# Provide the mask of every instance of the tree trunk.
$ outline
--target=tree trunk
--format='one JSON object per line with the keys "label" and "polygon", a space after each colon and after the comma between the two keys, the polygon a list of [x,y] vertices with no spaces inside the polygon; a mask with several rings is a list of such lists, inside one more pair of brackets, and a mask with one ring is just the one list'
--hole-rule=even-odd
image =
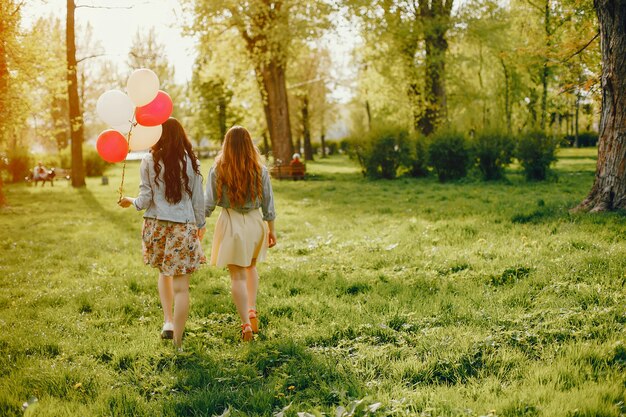
{"label": "tree trunk", "polygon": [[82,146],[84,140],[83,119],[80,107],[78,90],[76,52],[75,39],[75,21],[74,23],[75,5],[74,0],[67,0],[66,38],[67,68],[67,78],[69,105],[69,117],[71,137],[71,152],[72,156],[71,167],[71,179],[73,187],[83,187],[86,185],[85,180],[85,173],[83,161]]}
{"label": "tree trunk", "polygon": [[284,67],[272,60],[268,63],[259,67],[257,71],[262,83],[262,90],[265,115],[272,147],[272,152],[275,160],[282,164],[289,163],[293,154],[293,146],[290,123],[285,73]]}
{"label": "tree trunk", "polygon": [[574,143],[576,148],[580,147],[579,146],[579,116],[580,104],[581,96],[580,89],[577,89],[577,92],[575,104],[575,113],[574,134]]}
{"label": "tree trunk", "polygon": [[[548,58],[544,58],[542,68],[541,77],[542,87],[541,110],[540,127],[542,131],[545,131],[547,119],[547,106],[548,84],[549,71],[548,62]],[[546,0],[544,15],[544,26],[546,37],[546,46],[549,51],[551,45],[551,37],[552,35],[550,27],[550,0]]]}
{"label": "tree trunk", "polygon": [[266,158],[269,158],[270,146],[268,142],[267,132],[265,130],[262,134],[263,144],[263,153],[265,154]]}
{"label": "tree trunk", "polygon": [[[6,41],[8,29],[6,26],[6,19],[3,17],[0,21],[0,112],[3,116],[7,114],[6,109],[6,96],[8,89],[9,74],[7,60]],[[6,126],[4,122],[4,117],[0,117],[0,142],[1,144],[7,134],[6,130]],[[6,204],[3,188],[3,184],[2,173],[0,170],[0,207]],[[4,12],[4,7],[0,10]]]}
{"label": "tree trunk", "polygon": [[309,118],[309,109],[308,107],[309,103],[308,98],[306,95],[303,100],[302,115],[303,129],[304,151],[304,155],[305,161],[313,161],[314,157],[313,152],[311,141],[310,127]]}
{"label": "tree trunk", "polygon": [[[218,118],[220,133],[221,141],[223,141],[227,130],[226,121],[226,116],[227,110],[226,99],[223,93],[218,99]],[[222,92],[224,91],[222,88]]]}
{"label": "tree trunk", "polygon": [[432,134],[446,117],[447,109],[447,103],[445,85],[445,55],[448,48],[448,44],[444,35],[446,31],[440,29],[434,34],[427,34],[425,37],[425,46],[426,52],[425,63],[426,79],[425,110],[420,120],[419,125],[421,132],[426,136]]}
{"label": "tree trunk", "polygon": [[325,123],[324,116],[325,112],[322,113],[321,130],[320,138],[321,146],[321,155],[322,159],[327,157],[326,153],[325,132]]}
{"label": "tree trunk", "polygon": [[574,209],[594,212],[626,208],[626,47],[626,2],[622,0],[594,0],[594,4],[599,21],[601,39],[602,61],[602,105],[599,135],[598,156],[595,180],[588,197]]}
{"label": "tree trunk", "polygon": [[372,125],[371,107],[370,106],[369,100],[366,100],[365,103],[365,107],[367,118],[367,123],[368,131],[371,131]]}
{"label": "tree trunk", "polygon": [[510,135],[512,132],[512,116],[510,98],[510,90],[509,85],[510,83],[509,78],[509,74],[508,69],[503,58],[501,56],[500,61],[502,66],[505,80],[505,113],[507,129],[507,133]]}

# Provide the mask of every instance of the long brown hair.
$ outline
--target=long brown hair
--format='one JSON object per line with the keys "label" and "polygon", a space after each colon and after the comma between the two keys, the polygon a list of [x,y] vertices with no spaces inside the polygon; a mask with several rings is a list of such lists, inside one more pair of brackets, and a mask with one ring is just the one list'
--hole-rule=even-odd
{"label": "long brown hair", "polygon": [[190,198],[192,193],[186,167],[186,158],[190,158],[194,172],[201,175],[197,159],[193,151],[191,142],[189,141],[181,124],[175,118],[170,118],[162,124],[163,129],[160,139],[151,149],[154,161],[154,167],[156,175],[155,183],[158,185],[161,168],[159,162],[163,160],[164,168],[163,181],[165,185],[165,198],[170,204],[175,204],[181,201],[183,186]]}
{"label": "long brown hair", "polygon": [[254,201],[262,195],[262,185],[261,178],[263,166],[260,153],[252,141],[250,134],[246,129],[240,126],[234,126],[226,133],[221,150],[215,160],[217,179],[216,187],[218,202],[221,198],[223,185],[227,187],[228,198],[232,206],[243,206],[248,198]]}

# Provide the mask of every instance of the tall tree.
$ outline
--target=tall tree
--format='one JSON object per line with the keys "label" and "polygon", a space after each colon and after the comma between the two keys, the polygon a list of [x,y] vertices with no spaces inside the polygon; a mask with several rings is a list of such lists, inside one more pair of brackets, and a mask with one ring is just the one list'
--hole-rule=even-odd
{"label": "tall tree", "polygon": [[67,84],[69,104],[69,116],[72,160],[71,165],[72,172],[71,181],[73,187],[83,187],[86,185],[85,178],[85,171],[83,161],[82,145],[84,141],[83,118],[80,103],[78,88],[75,32],[75,12],[76,6],[74,0],[67,0],[66,37]]}
{"label": "tall tree", "polygon": [[297,0],[253,0],[244,2],[233,0],[195,0],[196,29],[202,33],[214,33],[216,37],[221,33],[234,29],[238,32],[245,45],[247,53],[256,74],[263,103],[263,107],[274,158],[284,161],[290,160],[293,148],[286,80],[286,73],[291,53],[292,41],[299,39],[309,39],[318,36],[321,30],[328,25],[329,4],[322,0],[315,0],[304,2]]}
{"label": "tall tree", "polygon": [[602,107],[600,124],[598,156],[595,179],[594,183],[589,194],[576,209],[594,212],[626,208],[626,23],[626,0],[593,0],[599,22],[602,57]]}
{"label": "tall tree", "polygon": [[[405,89],[411,104],[415,128],[426,135],[432,134],[447,117],[446,70],[446,54],[448,50],[447,33],[451,26],[451,13],[454,0],[431,0],[413,1],[391,0],[352,0],[347,3],[355,15],[363,22],[364,36],[374,48],[378,49],[385,55],[396,55],[390,60],[400,60],[403,64],[403,79],[406,84]],[[383,70],[389,76],[396,78],[392,71]],[[388,58],[385,62],[391,62]]]}

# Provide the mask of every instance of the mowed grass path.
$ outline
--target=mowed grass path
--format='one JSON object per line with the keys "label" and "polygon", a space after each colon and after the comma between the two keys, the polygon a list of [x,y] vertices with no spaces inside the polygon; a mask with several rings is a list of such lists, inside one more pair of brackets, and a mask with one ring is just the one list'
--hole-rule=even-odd
{"label": "mowed grass path", "polygon": [[[593,182],[594,150],[562,150],[557,168],[558,181],[526,183],[514,168],[508,171],[509,181],[490,184],[472,180],[443,185],[432,179],[364,180],[352,162],[342,156],[308,164],[311,179],[299,182],[275,181],[278,245],[260,268],[261,284],[258,304],[263,332],[253,344],[243,345],[238,338],[238,321],[231,301],[227,270],[205,267],[192,277],[192,306],[182,354],[158,339],[162,318],[156,287],[156,272],[141,263],[141,213],[116,206],[121,166],[110,168],[108,186],[100,185],[100,179],[90,179],[85,190],[74,190],[61,180],[53,187],[7,186],[9,206],[0,213],[0,415],[22,415],[22,404],[30,400],[26,415],[51,416],[208,416],[217,415],[248,416],[343,415],[410,416],[623,416],[626,412],[626,299],[626,220],[622,213],[574,215],[567,211],[583,198]],[[138,163],[128,164],[126,194],[137,194]],[[215,217],[209,219],[204,245],[208,253]],[[205,160],[202,168],[205,176],[211,162]]]}

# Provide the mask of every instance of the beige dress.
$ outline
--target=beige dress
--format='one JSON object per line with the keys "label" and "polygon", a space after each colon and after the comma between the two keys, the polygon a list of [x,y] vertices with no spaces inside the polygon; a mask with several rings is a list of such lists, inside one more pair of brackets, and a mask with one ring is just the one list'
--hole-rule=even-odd
{"label": "beige dress", "polygon": [[263,220],[260,210],[255,209],[243,214],[231,208],[222,208],[216,224],[213,238],[210,265],[220,267],[224,267],[231,264],[243,267],[250,266],[254,259],[258,262],[265,260],[268,247],[268,226]]}

